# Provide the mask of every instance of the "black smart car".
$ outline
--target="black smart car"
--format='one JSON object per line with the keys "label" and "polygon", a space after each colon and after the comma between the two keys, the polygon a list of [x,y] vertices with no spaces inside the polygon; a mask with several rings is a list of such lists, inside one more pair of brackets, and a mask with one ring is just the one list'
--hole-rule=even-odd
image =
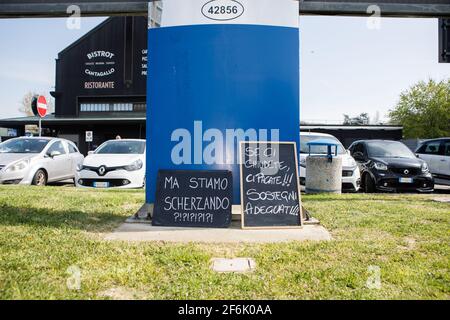
{"label": "black smart car", "polygon": [[432,176],[425,161],[417,158],[414,153],[410,150],[402,143],[397,141],[379,140],[361,140],[353,143],[349,148],[351,154],[358,164],[361,172],[361,178],[362,190],[369,193],[380,191],[388,192],[405,191],[432,192],[434,188],[434,181]]}

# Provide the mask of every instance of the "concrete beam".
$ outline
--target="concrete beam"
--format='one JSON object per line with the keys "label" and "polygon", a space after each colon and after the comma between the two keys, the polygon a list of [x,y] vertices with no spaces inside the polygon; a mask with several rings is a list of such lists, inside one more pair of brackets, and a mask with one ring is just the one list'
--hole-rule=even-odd
{"label": "concrete beam", "polygon": [[[108,1],[96,0],[90,1],[86,0],[82,1],[44,1],[46,0],[27,1],[23,0],[18,2],[4,0],[0,2],[0,18],[35,17],[61,17],[68,16],[67,7],[73,3],[80,5],[82,16],[100,16],[123,15],[147,15],[147,3],[154,0]],[[408,0],[403,1],[407,4],[393,3],[386,3],[386,1],[360,2],[341,0],[336,0],[332,1],[328,0],[300,0],[300,15],[337,15],[368,16],[372,14],[367,12],[368,7],[375,4],[381,8],[381,17],[450,17],[450,4],[443,0],[427,1],[423,0],[423,4],[408,3]],[[415,0],[410,2],[419,2]]]}
{"label": "concrete beam", "polygon": [[[111,2],[98,0],[97,2],[80,2],[72,1],[81,8],[81,16],[99,16],[130,15],[138,15],[147,16],[148,8],[148,4],[151,0],[144,1],[142,0],[115,2]],[[73,3],[65,3],[62,1],[58,3],[14,4],[8,4],[0,3],[0,18],[43,17],[65,17],[71,15],[71,13],[67,13],[67,9]]]}
{"label": "concrete beam", "polygon": [[326,1],[310,1],[300,0],[300,15],[333,15],[356,16],[371,16],[372,12],[367,12],[369,6],[376,5],[380,8],[380,13],[381,17],[427,17],[431,18],[450,17],[450,2],[447,4],[431,4],[424,0],[422,4],[410,4],[388,3],[383,3],[383,1],[351,2],[341,1],[337,0],[332,2]]}

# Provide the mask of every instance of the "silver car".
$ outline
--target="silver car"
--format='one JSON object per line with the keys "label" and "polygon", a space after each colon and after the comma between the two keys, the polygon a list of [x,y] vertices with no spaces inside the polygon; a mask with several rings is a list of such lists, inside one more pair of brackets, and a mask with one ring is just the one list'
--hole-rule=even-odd
{"label": "silver car", "polygon": [[443,138],[428,140],[422,143],[415,152],[417,157],[425,161],[428,165],[430,171],[435,179],[435,183],[438,184],[450,185],[450,137],[446,138]]}
{"label": "silver car", "polygon": [[33,185],[45,186],[47,183],[61,181],[70,179],[74,179],[77,166],[83,162],[84,157],[79,151],[75,144],[70,141],[64,139],[47,137],[21,137],[8,140],[0,144],[0,184],[10,184]]}

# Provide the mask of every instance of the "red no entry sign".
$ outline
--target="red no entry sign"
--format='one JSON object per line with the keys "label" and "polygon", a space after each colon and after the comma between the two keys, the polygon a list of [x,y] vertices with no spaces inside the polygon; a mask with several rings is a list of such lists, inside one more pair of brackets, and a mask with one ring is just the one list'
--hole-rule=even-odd
{"label": "red no entry sign", "polygon": [[43,96],[39,96],[37,102],[37,110],[40,117],[45,117],[47,113],[47,102],[45,97]]}

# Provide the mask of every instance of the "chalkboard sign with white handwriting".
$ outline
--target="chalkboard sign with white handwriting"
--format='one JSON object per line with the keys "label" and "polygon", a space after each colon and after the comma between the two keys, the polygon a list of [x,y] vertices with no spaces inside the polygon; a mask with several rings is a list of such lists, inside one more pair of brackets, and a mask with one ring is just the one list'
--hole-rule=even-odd
{"label": "chalkboard sign with white handwriting", "polygon": [[231,221],[232,197],[232,175],[231,171],[222,171],[218,170],[210,171],[203,171],[159,170],[158,175],[154,210],[152,220],[152,225],[157,226],[200,227],[225,228],[230,226]]}
{"label": "chalkboard sign with white handwriting", "polygon": [[302,226],[300,193],[298,177],[297,152],[295,142],[251,142],[243,141],[240,146],[241,158],[241,188],[242,228],[290,228]]}

